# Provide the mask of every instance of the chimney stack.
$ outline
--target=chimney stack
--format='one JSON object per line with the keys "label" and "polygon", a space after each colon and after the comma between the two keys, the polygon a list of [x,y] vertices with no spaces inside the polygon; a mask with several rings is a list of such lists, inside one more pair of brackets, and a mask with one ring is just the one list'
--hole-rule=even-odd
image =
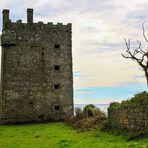
{"label": "chimney stack", "polygon": [[4,9],[2,13],[3,13],[3,29],[5,29],[7,24],[9,21],[9,10],[8,9]]}
{"label": "chimney stack", "polygon": [[33,22],[33,9],[29,8],[27,10],[27,22],[28,24],[32,24]]}

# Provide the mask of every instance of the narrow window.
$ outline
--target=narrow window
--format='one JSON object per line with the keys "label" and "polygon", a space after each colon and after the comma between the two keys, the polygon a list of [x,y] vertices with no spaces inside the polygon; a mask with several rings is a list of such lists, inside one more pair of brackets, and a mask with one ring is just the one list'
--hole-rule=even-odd
{"label": "narrow window", "polygon": [[17,61],[17,65],[19,66],[20,65],[20,61],[18,59]]}
{"label": "narrow window", "polygon": [[59,87],[59,84],[55,84],[54,87],[54,89],[59,89],[60,85]]}
{"label": "narrow window", "polygon": [[60,68],[60,66],[59,65],[55,65],[54,68],[54,70],[58,71]]}
{"label": "narrow window", "polygon": [[38,118],[42,121],[44,121],[44,115],[39,115],[39,117]]}
{"label": "narrow window", "polygon": [[60,106],[59,105],[55,105],[54,108],[54,110],[58,111],[59,109],[60,111]]}
{"label": "narrow window", "polygon": [[55,43],[54,48],[59,49],[60,48],[60,44],[56,44]]}
{"label": "narrow window", "polygon": [[29,101],[29,104],[33,104],[32,100],[30,103]]}

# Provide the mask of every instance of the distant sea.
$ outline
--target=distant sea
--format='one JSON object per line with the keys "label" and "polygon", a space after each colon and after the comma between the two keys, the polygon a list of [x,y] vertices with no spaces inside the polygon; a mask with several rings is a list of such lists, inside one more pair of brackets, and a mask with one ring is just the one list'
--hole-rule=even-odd
{"label": "distant sea", "polygon": [[[93,104],[97,107],[102,111],[106,113],[107,113],[107,109],[109,106],[109,104]],[[89,104],[74,104],[74,108],[78,108],[77,107],[82,109],[87,105]]]}

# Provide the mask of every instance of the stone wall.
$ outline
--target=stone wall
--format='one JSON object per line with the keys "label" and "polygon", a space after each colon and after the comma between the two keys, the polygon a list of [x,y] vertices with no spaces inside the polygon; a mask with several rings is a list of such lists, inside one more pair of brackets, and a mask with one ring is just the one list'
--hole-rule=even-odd
{"label": "stone wall", "polygon": [[73,84],[72,61],[72,50],[71,35],[72,31],[71,24],[64,25],[60,23],[53,25],[53,23],[49,23],[45,24],[43,22],[33,23],[32,20],[33,15],[29,16],[28,13],[28,22],[23,24],[21,20],[13,22],[9,19],[8,10],[4,10],[3,13],[3,31],[1,36],[2,54],[2,85],[1,109],[1,124],[10,123],[30,122],[35,121],[47,121],[52,119],[57,120],[63,119],[73,114]]}
{"label": "stone wall", "polygon": [[136,100],[134,97],[132,101],[123,101],[121,104],[117,103],[111,103],[108,109],[108,119],[110,128],[122,129],[134,132],[143,133],[144,133],[148,134],[148,102],[147,104],[148,97],[146,96],[142,102],[142,98],[139,102],[134,100]]}

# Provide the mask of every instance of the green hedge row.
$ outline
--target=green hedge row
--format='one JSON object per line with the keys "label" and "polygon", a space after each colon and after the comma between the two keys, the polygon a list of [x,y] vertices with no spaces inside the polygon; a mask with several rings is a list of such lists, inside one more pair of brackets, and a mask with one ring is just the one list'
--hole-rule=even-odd
{"label": "green hedge row", "polygon": [[108,106],[108,111],[114,109],[127,108],[129,105],[130,107],[134,106],[132,107],[141,106],[144,108],[148,107],[148,92],[145,91],[134,95],[135,96],[130,99],[131,100],[122,101],[121,103],[115,102],[111,103],[109,107]]}

